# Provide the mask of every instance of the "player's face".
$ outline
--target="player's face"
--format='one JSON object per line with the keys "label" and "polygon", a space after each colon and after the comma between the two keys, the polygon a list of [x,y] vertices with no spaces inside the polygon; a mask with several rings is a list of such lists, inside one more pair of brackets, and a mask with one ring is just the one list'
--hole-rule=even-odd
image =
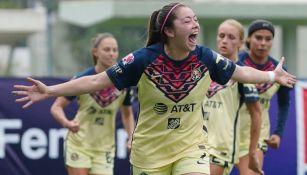
{"label": "player's face", "polygon": [[250,45],[250,52],[257,57],[263,59],[267,58],[268,55],[272,46],[273,40],[273,35],[269,30],[261,29],[263,30],[258,30],[251,35],[247,40],[249,41]]}
{"label": "player's face", "polygon": [[197,44],[197,38],[200,28],[196,15],[194,13],[191,8],[187,7],[179,7],[175,12],[176,19],[173,21],[174,27],[174,31],[173,29],[174,35],[174,43],[172,43],[178,46],[178,47],[188,51],[194,50]]}
{"label": "player's face", "polygon": [[115,64],[118,57],[118,47],[117,42],[114,38],[110,37],[103,39],[98,46],[98,47],[93,49],[93,53],[97,58],[97,64],[99,64],[105,68],[107,68]]}
{"label": "player's face", "polygon": [[230,24],[226,23],[224,23],[218,28],[217,41],[217,46],[220,54],[228,58],[235,59],[239,49],[242,46],[243,42],[240,38],[240,34],[238,29],[234,26]]}

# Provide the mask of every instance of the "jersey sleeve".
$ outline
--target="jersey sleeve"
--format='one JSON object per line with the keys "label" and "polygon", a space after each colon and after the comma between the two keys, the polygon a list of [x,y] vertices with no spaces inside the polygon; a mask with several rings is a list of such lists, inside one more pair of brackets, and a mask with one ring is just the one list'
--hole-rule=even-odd
{"label": "jersey sleeve", "polygon": [[121,90],[128,87],[132,86],[136,86],[145,68],[145,63],[147,55],[147,52],[145,48],[139,50],[129,54],[107,70],[106,72],[109,77],[117,89]]}
{"label": "jersey sleeve", "polygon": [[209,70],[210,76],[212,80],[222,85],[227,83],[232,76],[236,66],[233,62],[219,54],[212,50],[207,48],[202,47],[201,50],[201,58],[205,63],[207,66]]}
{"label": "jersey sleeve", "polygon": [[274,134],[276,134],[282,137],[285,125],[288,117],[290,102],[290,90],[288,87],[282,86],[278,89],[277,94],[278,108],[278,112],[277,116],[278,116],[277,121],[276,130],[275,128]]}
{"label": "jersey sleeve", "polygon": [[133,89],[129,87],[130,88],[127,88],[125,89],[126,93],[126,95],[122,104],[122,105],[126,106],[130,106],[132,104],[133,100]]}
{"label": "jersey sleeve", "polygon": [[255,102],[259,100],[259,96],[256,86],[253,84],[245,84],[239,83],[239,87],[238,85],[240,96],[241,94],[241,98],[243,102]]}

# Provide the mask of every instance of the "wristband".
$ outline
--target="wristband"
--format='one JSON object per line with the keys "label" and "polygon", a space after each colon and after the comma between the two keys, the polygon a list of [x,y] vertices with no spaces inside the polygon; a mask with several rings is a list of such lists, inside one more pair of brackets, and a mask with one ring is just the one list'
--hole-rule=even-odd
{"label": "wristband", "polygon": [[269,81],[269,82],[273,82],[271,83],[275,82],[275,72],[271,71],[268,71]]}

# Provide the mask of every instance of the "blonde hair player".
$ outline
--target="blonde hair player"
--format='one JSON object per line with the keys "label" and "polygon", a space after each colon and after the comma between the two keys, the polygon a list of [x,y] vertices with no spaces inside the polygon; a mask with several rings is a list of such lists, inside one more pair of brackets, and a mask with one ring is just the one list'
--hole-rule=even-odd
{"label": "blonde hair player", "polygon": [[[259,162],[256,155],[257,145],[260,133],[261,119],[261,112],[258,94],[255,86],[251,84],[243,84],[233,80],[230,80],[227,84],[221,85],[213,81],[210,86],[204,101],[204,125],[208,133],[208,147],[210,155],[210,167],[211,175],[217,175],[228,174],[234,164],[239,162],[239,146],[240,140],[239,133],[240,126],[239,111],[244,102],[249,110],[250,116],[245,116],[251,118],[251,128],[249,129],[251,134],[251,142],[249,146],[250,164],[250,168],[261,175],[262,173]],[[217,35],[217,46],[220,54],[228,58],[233,62],[242,65],[238,60],[238,53],[244,42],[244,28],[239,22],[233,19],[228,19],[219,24]]]}

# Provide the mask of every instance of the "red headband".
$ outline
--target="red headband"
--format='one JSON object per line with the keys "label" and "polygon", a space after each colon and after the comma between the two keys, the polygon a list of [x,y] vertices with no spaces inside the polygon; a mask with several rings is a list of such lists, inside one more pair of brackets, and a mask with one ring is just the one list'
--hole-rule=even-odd
{"label": "red headband", "polygon": [[162,35],[164,27],[164,26],[169,16],[174,9],[179,5],[181,4],[179,3],[175,5],[170,9],[170,10],[165,18],[165,19],[162,25],[161,29],[160,33],[161,32]]}

